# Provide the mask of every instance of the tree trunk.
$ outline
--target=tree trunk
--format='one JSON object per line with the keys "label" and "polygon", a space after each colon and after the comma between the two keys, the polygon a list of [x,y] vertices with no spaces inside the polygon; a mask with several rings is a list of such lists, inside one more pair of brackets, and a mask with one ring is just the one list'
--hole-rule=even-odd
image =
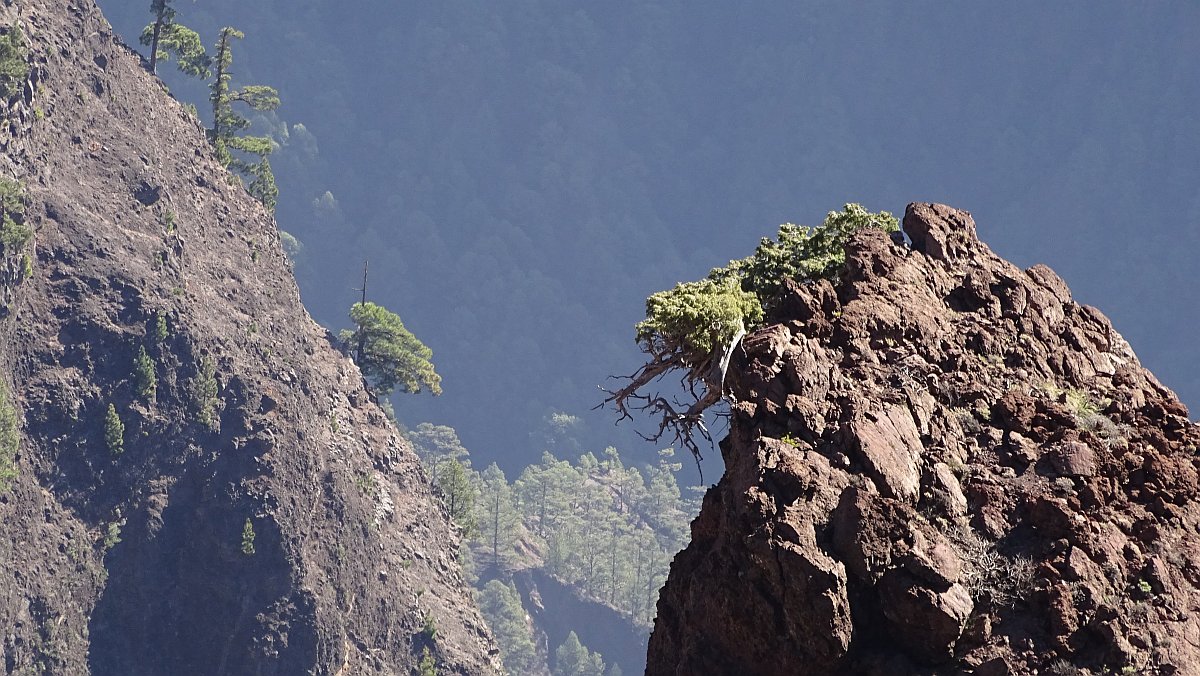
{"label": "tree trunk", "polygon": [[150,66],[152,74],[156,74],[156,69],[158,54],[158,50],[161,32],[165,19],[165,7],[158,12],[154,26],[152,40],[150,59]]}

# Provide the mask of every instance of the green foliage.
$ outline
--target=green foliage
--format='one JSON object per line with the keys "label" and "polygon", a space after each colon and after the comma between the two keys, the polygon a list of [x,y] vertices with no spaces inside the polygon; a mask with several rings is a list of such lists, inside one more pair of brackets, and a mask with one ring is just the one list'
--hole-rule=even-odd
{"label": "green foliage", "polygon": [[[608,448],[602,461],[591,454],[584,454],[575,465],[545,453],[540,464],[526,468],[512,486],[525,531],[542,553],[544,570],[624,611],[641,623],[652,620],[658,592],[665,579],[671,557],[686,544],[688,520],[698,507],[684,502],[674,476],[682,467],[673,459],[673,451],[667,449],[657,465],[643,468],[624,466],[616,449]],[[483,535],[477,544],[486,548],[489,544]]]}
{"label": "green foliage", "polygon": [[248,191],[270,211],[274,211],[279,192],[267,157],[274,149],[274,142],[268,137],[238,135],[251,126],[251,121],[234,110],[234,104],[242,104],[256,111],[273,111],[281,104],[278,93],[272,86],[248,85],[238,89],[232,88],[232,40],[245,38],[242,32],[227,26],[221,32],[214,64],[217,72],[210,88],[210,101],[213,107],[213,126],[208,133],[220,161],[248,181]]}
{"label": "green foliage", "polygon": [[270,213],[274,213],[278,200],[279,192],[269,160],[265,156],[260,162],[250,167],[248,171],[251,180],[247,188],[250,194],[262,204]]}
{"label": "green foliage", "polygon": [[469,453],[462,444],[453,428],[421,422],[414,430],[404,430],[405,437],[409,440],[430,476],[433,484],[456,524],[469,536],[476,532],[476,484],[478,475],[470,467]]}
{"label": "green foliage", "polygon": [[150,336],[156,344],[162,344],[169,336],[169,332],[168,321],[165,313],[156,311],[151,328]]}
{"label": "green foliage", "polygon": [[154,400],[156,395],[157,381],[154,361],[147,352],[144,346],[140,346],[134,361],[134,384],[138,396],[148,401]]}
{"label": "green foliage", "polygon": [[289,232],[279,230],[281,245],[285,254],[293,264],[298,263],[304,247],[301,241]]}
{"label": "green foliage", "polygon": [[23,279],[29,279],[33,277],[34,271],[32,261],[32,257],[27,254],[22,254],[21,263],[21,274]]}
{"label": "green foliage", "polygon": [[120,537],[122,527],[122,523],[118,521],[108,523],[103,542],[103,547],[106,552],[110,550],[122,541]]}
{"label": "green foliage", "polygon": [[636,336],[644,351],[652,354],[676,351],[683,353],[685,361],[699,363],[715,349],[728,343],[739,331],[761,322],[763,315],[761,303],[754,293],[743,290],[739,279],[731,276],[720,280],[708,279],[677,284],[674,289],[655,293],[646,300],[646,319],[636,325]]}
{"label": "green foliage", "polygon": [[251,519],[246,518],[242,532],[241,547],[241,552],[246,556],[250,556],[256,554],[255,545],[256,536]]}
{"label": "green foliage", "polygon": [[511,555],[520,523],[520,517],[516,509],[511,488],[507,481],[503,471],[493,462],[481,473],[479,493],[477,503],[478,514],[476,518],[481,539],[490,552],[492,566],[498,566]]}
{"label": "green foliage", "polygon": [[155,29],[157,25],[159,30],[156,56],[152,54],[152,62],[167,61],[174,57],[180,71],[189,76],[205,79],[211,76],[212,58],[208,55],[200,37],[196,31],[174,22],[175,11],[167,6],[163,0],[155,0],[154,4],[163,6],[166,12],[160,15],[163,23],[154,22],[145,27],[139,39],[141,44],[154,49]]}
{"label": "green foliage", "polygon": [[436,468],[435,481],[449,512],[451,518],[469,535],[474,533],[477,528],[475,518],[475,489],[471,480],[470,470],[456,459],[448,459]]}
{"label": "green foliage", "polygon": [[28,77],[29,71],[29,66],[27,62],[27,49],[21,29],[16,26],[12,26],[0,38],[0,98],[10,99],[19,94]]}
{"label": "green foliage", "polygon": [[477,601],[481,612],[496,638],[501,650],[501,656],[505,668],[511,675],[535,673],[537,662],[537,651],[519,594],[514,585],[494,579],[489,581],[477,595]]}
{"label": "green foliage", "polygon": [[427,390],[436,396],[441,393],[440,378],[431,361],[432,351],[405,328],[399,316],[378,305],[369,302],[353,304],[349,317],[356,326],[355,331],[342,331],[341,337],[373,389],[381,395],[387,396],[398,387],[406,393],[418,393]]}
{"label": "green foliage", "polygon": [[556,649],[555,653],[554,676],[604,676],[604,663],[600,654],[589,650],[582,645],[574,631],[571,631],[563,644]]}
{"label": "green foliage", "polygon": [[0,380],[0,492],[8,491],[18,474],[16,462],[16,457],[20,447],[20,437],[18,415],[15,403],[11,401],[7,386],[4,382]]}
{"label": "green foliage", "polygon": [[436,663],[428,647],[424,647],[422,653],[422,657],[418,665],[418,672],[419,676],[437,676]]}
{"label": "green foliage", "polygon": [[125,426],[113,404],[109,404],[106,414],[105,421],[105,439],[107,447],[111,455],[116,456],[120,456],[124,451],[124,444]]}
{"label": "green foliage", "polygon": [[215,428],[218,420],[216,414],[218,402],[218,387],[215,376],[215,363],[208,357],[204,357],[201,361],[197,374],[192,380],[189,389],[189,407],[193,416],[193,420],[211,428]]}
{"label": "green foliage", "polygon": [[[691,451],[699,463],[701,453],[693,434],[697,433],[712,442],[704,422],[704,412],[722,398],[725,371],[731,351],[742,335],[762,323],[785,279],[804,280],[835,277],[845,262],[844,246],[852,234],[866,227],[880,227],[886,231],[899,229],[896,219],[886,212],[871,214],[858,204],[846,204],[842,212],[830,212],[822,224],[814,228],[785,223],[780,228],[777,240],[763,238],[753,255],[712,270],[706,279],[678,284],[672,289],[656,293],[647,298],[645,319],[636,325],[636,340],[650,359],[629,378],[629,384],[616,391],[607,391],[606,403],[612,403],[622,419],[632,417],[631,408],[659,416],[658,432],[647,439],[658,442],[668,431],[673,432],[677,443]],[[675,369],[683,370],[683,385],[693,396],[685,409],[670,397],[642,390]]]}
{"label": "green foliage", "polygon": [[431,612],[426,612],[423,619],[422,636],[427,640],[434,640],[437,634],[436,621]]}
{"label": "green foliage", "polygon": [[845,262],[845,245],[854,232],[873,226],[890,233],[899,229],[898,221],[888,212],[873,214],[858,204],[846,204],[841,212],[830,212],[820,226],[812,227],[790,224],[780,226],[777,240],[763,237],[753,255],[711,271],[707,279],[679,284],[674,289],[653,294],[647,301],[646,319],[636,325],[636,338],[646,352],[659,355],[665,350],[682,352],[684,364],[699,364],[715,349],[728,343],[740,328],[751,329],[763,320],[763,308],[769,305],[785,279],[801,280],[834,277]]}
{"label": "green foliage", "polygon": [[19,182],[7,179],[0,179],[0,237],[0,245],[5,253],[10,253],[24,248],[32,238],[33,232],[31,228],[24,223],[25,208],[24,203],[25,197],[24,188]]}

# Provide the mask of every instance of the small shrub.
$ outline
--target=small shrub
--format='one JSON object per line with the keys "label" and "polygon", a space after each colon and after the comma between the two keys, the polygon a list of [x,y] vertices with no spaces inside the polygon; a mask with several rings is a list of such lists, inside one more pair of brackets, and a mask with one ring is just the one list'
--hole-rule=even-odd
{"label": "small shrub", "polygon": [[6,386],[0,381],[0,492],[10,490],[12,482],[17,478],[16,456],[19,450],[20,440],[18,422],[18,414],[14,404],[10,401],[10,397]]}
{"label": "small shrub", "polygon": [[157,381],[154,361],[147,352],[143,345],[134,361],[134,374],[135,386],[138,396],[148,401],[153,401],[156,396]]}
{"label": "small shrub", "polygon": [[28,77],[29,71],[29,66],[27,62],[27,50],[23,36],[19,27],[13,26],[4,35],[0,36],[0,96],[7,100],[19,94]]}
{"label": "small shrub", "polygon": [[247,518],[244,524],[242,535],[241,550],[244,555],[249,556],[256,554],[255,543],[256,535],[250,518]]}
{"label": "small shrub", "polygon": [[1052,663],[1047,668],[1047,674],[1054,676],[1080,676],[1085,673],[1065,659],[1059,659]]}
{"label": "small shrub", "polygon": [[25,205],[24,187],[19,182],[7,179],[0,179],[0,241],[0,245],[7,252],[17,251],[25,247],[32,237],[33,233],[31,228],[24,223]]}
{"label": "small shrub", "polygon": [[1012,607],[1022,600],[1028,598],[1033,588],[1035,567],[1032,560],[1025,556],[1008,556],[1000,552],[994,543],[989,542],[968,527],[957,527],[946,534],[958,544],[964,555],[963,584],[975,602],[988,601],[995,607]]}
{"label": "small shrub", "polygon": [[124,443],[125,427],[114,405],[109,403],[106,415],[105,422],[105,441],[111,455],[116,456],[120,456],[124,451]]}
{"label": "small shrub", "polygon": [[120,522],[115,521],[108,524],[106,533],[103,542],[105,552],[110,550],[122,541],[120,537],[122,526]]}
{"label": "small shrub", "polygon": [[358,474],[355,478],[355,484],[361,493],[365,496],[373,498],[378,494],[378,488],[374,473]]}
{"label": "small shrub", "polygon": [[423,649],[421,661],[418,666],[418,670],[419,676],[437,676],[436,663],[430,652],[428,646]]}
{"label": "small shrub", "polygon": [[32,258],[27,254],[23,254],[21,259],[22,277],[27,280],[33,277],[34,272],[32,262]]}
{"label": "small shrub", "polygon": [[190,389],[190,406],[194,420],[210,428],[215,428],[217,420],[216,415],[218,400],[217,383],[215,377],[215,366],[210,358],[204,357],[201,362],[197,376],[192,381]]}
{"label": "small shrub", "polygon": [[164,215],[164,224],[167,234],[171,234],[177,231],[176,217],[173,211],[168,210]]}
{"label": "small shrub", "polygon": [[162,344],[169,336],[169,330],[166,315],[162,311],[155,314],[150,334],[155,343]]}
{"label": "small shrub", "polygon": [[432,614],[432,613],[427,612],[424,617],[424,622],[421,634],[428,640],[433,640],[437,634],[436,622]]}
{"label": "small shrub", "polygon": [[1077,389],[1070,389],[1065,392],[1065,402],[1068,408],[1077,419],[1093,416],[1099,413],[1098,407],[1089,394],[1085,391]]}

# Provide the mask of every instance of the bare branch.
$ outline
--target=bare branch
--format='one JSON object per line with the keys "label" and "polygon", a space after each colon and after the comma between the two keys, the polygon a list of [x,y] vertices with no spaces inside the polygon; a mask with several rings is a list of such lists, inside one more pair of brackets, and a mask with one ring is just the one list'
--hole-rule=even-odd
{"label": "bare branch", "polygon": [[[703,473],[700,463],[703,458],[697,440],[698,436],[713,446],[713,440],[704,420],[705,411],[720,401],[724,391],[724,381],[734,350],[746,333],[744,327],[740,327],[729,343],[721,349],[699,359],[678,346],[668,345],[661,341],[643,344],[643,349],[653,358],[626,379],[628,383],[624,387],[614,390],[601,388],[607,396],[596,408],[611,404],[619,415],[618,422],[633,418],[634,411],[657,419],[658,427],[653,434],[638,433],[646,442],[657,443],[670,433],[675,444],[689,450],[693,455],[703,484]],[[681,372],[680,385],[693,398],[684,411],[680,411],[684,404],[671,402],[657,391],[652,394],[644,394],[642,390],[675,369]]]}

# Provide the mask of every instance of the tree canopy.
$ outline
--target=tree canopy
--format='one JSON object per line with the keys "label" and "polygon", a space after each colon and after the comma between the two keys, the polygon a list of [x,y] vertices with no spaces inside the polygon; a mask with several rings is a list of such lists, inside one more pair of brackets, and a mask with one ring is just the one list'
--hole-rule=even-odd
{"label": "tree canopy", "polygon": [[[695,433],[711,441],[702,415],[723,396],[724,376],[733,351],[746,332],[760,325],[785,279],[804,280],[836,277],[845,261],[844,247],[851,235],[864,228],[875,227],[888,232],[899,230],[898,220],[886,211],[874,215],[858,204],[846,204],[841,212],[829,212],[821,225],[812,227],[788,223],[780,226],[777,239],[763,238],[752,255],[711,271],[706,279],[678,284],[672,289],[658,292],[647,298],[646,318],[636,325],[636,341],[650,360],[629,378],[629,383],[617,391],[607,391],[606,403],[614,405],[622,419],[631,417],[631,409],[645,411],[658,417],[658,430],[645,438],[655,442],[671,431],[676,442],[689,449],[699,461],[700,453]],[[681,402],[644,389],[650,384],[677,370],[682,372],[682,384],[691,397]]]}
{"label": "tree canopy", "polygon": [[399,316],[383,307],[370,302],[353,304],[349,315],[356,328],[342,332],[340,336],[375,392],[384,396],[389,395],[398,387],[404,392],[417,394],[427,390],[435,396],[441,393],[441,376],[437,374],[431,361],[433,352],[406,329]]}
{"label": "tree canopy", "polygon": [[190,28],[175,22],[176,10],[171,6],[172,0],[152,0],[150,9],[154,16],[154,21],[145,27],[139,39],[141,44],[150,47],[150,64],[151,72],[157,72],[157,64],[160,58],[165,61],[174,56],[180,71],[193,77],[208,78],[211,74],[212,59],[208,56],[198,33]]}
{"label": "tree canopy", "polygon": [[[232,40],[244,38],[244,33],[231,27],[224,27],[221,32],[214,61],[216,72],[210,88],[210,100],[213,110],[213,126],[208,132],[219,160],[249,181],[248,191],[273,213],[278,197],[278,191],[270,164],[266,157],[274,151],[274,142],[267,136],[238,135],[250,127],[251,121],[234,110],[234,104],[242,104],[256,111],[274,111],[280,104],[278,92],[272,87],[260,85],[247,85],[237,89],[232,88]],[[245,157],[256,157],[257,161]]]}

